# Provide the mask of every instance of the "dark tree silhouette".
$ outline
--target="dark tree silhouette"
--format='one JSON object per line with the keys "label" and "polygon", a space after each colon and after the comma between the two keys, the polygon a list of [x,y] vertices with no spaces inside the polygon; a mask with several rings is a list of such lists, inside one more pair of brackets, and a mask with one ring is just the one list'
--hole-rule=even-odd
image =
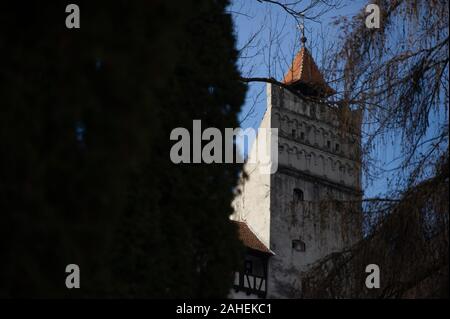
{"label": "dark tree silhouette", "polygon": [[[25,5],[13,2],[3,4],[0,16],[0,47],[3,65],[0,75],[2,103],[0,109],[0,297],[122,296],[145,297],[224,297],[231,284],[231,275],[240,247],[235,230],[228,219],[232,194],[240,169],[238,165],[193,165],[177,166],[170,162],[170,131],[177,126],[191,128],[193,119],[201,119],[203,126],[237,127],[237,116],[244,98],[245,86],[239,82],[231,20],[225,12],[227,1],[80,1],[81,29],[65,28],[65,1],[50,2],[30,1]],[[68,290],[65,286],[65,266],[73,262],[81,267],[81,289]]]}

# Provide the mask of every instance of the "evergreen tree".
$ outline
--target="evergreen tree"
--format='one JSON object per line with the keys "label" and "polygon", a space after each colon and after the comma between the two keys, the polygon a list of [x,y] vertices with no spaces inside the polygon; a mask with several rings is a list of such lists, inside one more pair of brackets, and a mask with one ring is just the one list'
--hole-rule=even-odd
{"label": "evergreen tree", "polygon": [[[170,131],[176,127],[192,127],[192,119],[202,119],[202,125],[221,128],[238,126],[237,117],[246,90],[238,81],[231,18],[224,12],[228,1],[78,1],[81,13],[81,29],[66,29],[66,1],[48,3],[32,0],[24,7],[18,3],[8,2],[3,5],[0,21],[0,44],[4,65],[0,73],[2,104],[0,108],[0,246],[0,296],[33,296],[46,297],[79,296],[195,297],[225,296],[231,282],[231,274],[240,250],[235,230],[228,220],[233,189],[240,169],[239,165],[175,165],[170,162]],[[77,263],[81,270],[81,289],[68,290],[64,285],[66,264]]]}

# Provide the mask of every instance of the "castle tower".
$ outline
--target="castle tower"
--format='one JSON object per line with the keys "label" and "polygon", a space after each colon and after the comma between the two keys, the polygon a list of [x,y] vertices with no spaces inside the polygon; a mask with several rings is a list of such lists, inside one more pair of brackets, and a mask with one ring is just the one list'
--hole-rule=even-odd
{"label": "castle tower", "polygon": [[[278,170],[272,174],[263,174],[257,169],[260,164],[249,159],[244,169],[249,177],[240,184],[240,192],[234,200],[235,213],[232,218],[240,225],[247,225],[257,239],[265,246],[266,254],[261,260],[265,273],[252,274],[253,269],[260,268],[248,264],[255,261],[254,255],[247,258],[244,272],[250,277],[246,284],[242,274],[237,275],[242,279],[236,281],[232,296],[242,297],[242,290],[250,297],[256,291],[261,296],[272,298],[284,298],[301,297],[301,288],[302,273],[308,270],[309,266],[331,253],[339,251],[356,242],[361,236],[360,213],[361,185],[360,136],[361,116],[360,112],[326,102],[326,98],[334,94],[334,90],[328,86],[305,45],[303,40],[303,45],[285,76],[283,81],[286,87],[267,84],[267,107],[260,127],[278,128]],[[263,276],[265,290],[262,294],[257,288],[251,286],[252,279],[251,275]],[[248,287],[241,287],[243,283]]]}

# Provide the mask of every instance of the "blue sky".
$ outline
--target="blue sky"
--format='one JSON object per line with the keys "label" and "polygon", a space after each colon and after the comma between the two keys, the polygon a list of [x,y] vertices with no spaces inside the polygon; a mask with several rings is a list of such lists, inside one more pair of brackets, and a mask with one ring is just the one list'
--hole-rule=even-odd
{"label": "blue sky", "polygon": [[[300,33],[295,20],[285,13],[282,9],[271,4],[266,4],[253,0],[234,0],[229,9],[233,16],[237,41],[237,48],[241,49],[257,33],[254,41],[255,48],[250,49],[247,55],[239,60],[239,66],[244,76],[248,75],[265,77],[269,75],[281,80],[300,44]],[[331,23],[339,16],[351,17],[362,9],[368,2],[361,0],[354,1],[343,1],[342,6],[336,10],[331,10],[320,17],[320,21],[305,20],[305,35],[308,39],[307,46],[318,64],[321,68],[321,58],[324,49],[336,42],[340,31]],[[241,127],[245,128],[252,127],[257,129],[264,114],[266,104],[265,83],[250,83],[247,98],[240,115]],[[364,189],[366,197],[373,197],[383,193],[387,190],[388,176],[380,176],[372,185],[365,182]],[[393,147],[387,149],[380,149],[378,153],[380,162],[389,163],[397,156]],[[276,31],[279,36],[273,48],[265,47],[262,51],[258,51],[273,38]],[[283,55],[282,62],[274,63],[269,70],[270,61],[278,59],[279,55]]]}
{"label": "blue sky", "polygon": [[[253,76],[267,77],[269,74],[280,81],[292,61],[293,55],[297,52],[300,45],[300,34],[295,20],[280,8],[271,4],[261,3],[256,0],[233,0],[229,9],[233,16],[238,49],[242,48],[255,33],[259,34],[255,41],[265,45],[271,37],[271,32],[280,34],[280,43],[271,50],[267,47],[261,53],[257,50],[264,46],[256,44],[257,48],[251,50],[246,56],[241,58],[239,66],[244,76],[250,72]],[[307,45],[315,59],[320,68],[322,51],[326,46],[336,42],[340,32],[331,24],[336,17],[341,16],[351,17],[365,6],[367,0],[343,1],[343,5],[337,10],[333,10],[322,15],[318,21],[305,20],[305,34],[308,40]],[[265,84],[252,83],[249,88],[247,99],[241,114],[242,127],[258,127],[265,108],[265,94],[261,94],[258,100],[256,114],[252,117],[247,116],[250,109],[253,105],[255,96],[260,93]],[[268,60],[277,59],[281,56],[283,57],[281,63],[273,63],[272,70],[268,69]]]}
{"label": "blue sky", "polygon": [[[229,10],[233,16],[238,49],[243,48],[250,39],[254,39],[239,61],[239,67],[243,76],[264,77],[273,77],[278,80],[282,79],[299,48],[301,35],[297,26],[297,22],[281,8],[273,4],[263,3],[256,0],[232,0]],[[346,17],[350,20],[354,15],[364,9],[368,2],[367,0],[342,0],[340,7],[327,12],[315,21],[305,20],[305,34],[308,40],[306,45],[320,68],[325,64],[323,58],[329,47],[336,45],[339,41],[340,30],[333,25],[333,21],[338,17]],[[265,83],[250,83],[245,104],[240,115],[241,127],[245,128],[252,127],[257,129],[264,114],[266,104]],[[400,135],[393,135],[376,143],[371,154],[376,157],[376,166],[389,169],[398,165],[401,161],[401,142]],[[396,179],[401,172],[397,171],[388,173],[377,173],[376,179],[369,181],[363,173],[363,186],[365,197],[381,197],[396,188],[391,188],[390,182]],[[440,114],[431,115],[429,135],[433,136],[435,129],[445,121],[448,121],[448,110],[444,119]],[[311,0],[305,0],[301,3],[309,4]],[[310,11],[310,15],[316,13]]]}

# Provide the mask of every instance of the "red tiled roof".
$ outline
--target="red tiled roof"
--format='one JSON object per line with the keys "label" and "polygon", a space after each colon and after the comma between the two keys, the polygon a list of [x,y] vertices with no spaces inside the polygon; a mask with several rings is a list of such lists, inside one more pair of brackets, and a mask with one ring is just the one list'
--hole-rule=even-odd
{"label": "red tiled roof", "polygon": [[238,228],[239,238],[247,248],[248,248],[259,251],[269,254],[273,254],[273,252],[263,243],[261,241],[252,231],[245,222],[237,221],[232,221],[238,225]]}
{"label": "red tiled roof", "polygon": [[335,92],[325,81],[321,73],[309,52],[306,47],[302,47],[298,54],[296,56],[290,68],[286,74],[284,78],[283,83],[289,85],[299,83],[303,83],[320,90],[323,94],[328,96],[334,94]]}

